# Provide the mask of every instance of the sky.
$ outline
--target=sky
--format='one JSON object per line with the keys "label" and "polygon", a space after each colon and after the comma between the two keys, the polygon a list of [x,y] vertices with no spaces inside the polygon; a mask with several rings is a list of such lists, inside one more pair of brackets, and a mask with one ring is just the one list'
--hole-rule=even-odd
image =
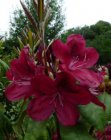
{"label": "sky", "polygon": [[[63,12],[66,18],[65,26],[65,30],[66,29],[73,27],[81,27],[85,25],[88,25],[95,24],[97,21],[102,20],[106,21],[111,23],[111,0],[63,0],[63,7],[62,5]],[[13,12],[17,7],[21,8],[19,0],[0,0],[0,33],[5,33],[3,32],[9,31],[10,22],[10,18],[14,17],[13,16]]]}

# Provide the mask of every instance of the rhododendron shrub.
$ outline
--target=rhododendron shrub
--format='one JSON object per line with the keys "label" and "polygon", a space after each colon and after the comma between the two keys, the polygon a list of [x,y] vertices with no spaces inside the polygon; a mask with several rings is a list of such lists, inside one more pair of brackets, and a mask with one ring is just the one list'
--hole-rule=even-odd
{"label": "rhododendron shrub", "polygon": [[[34,133],[35,139],[60,140],[90,140],[99,139],[100,132],[106,131],[106,129],[111,120],[111,106],[110,108],[111,99],[110,95],[105,92],[105,88],[103,87],[107,73],[101,70],[95,68],[99,58],[99,54],[95,48],[91,47],[86,47],[86,42],[83,36],[79,34],[72,34],[67,37],[66,43],[63,43],[60,39],[55,39],[47,46],[44,40],[45,36],[45,26],[47,19],[48,15],[44,11],[44,1],[38,1],[38,3],[34,0],[34,4],[37,9],[39,8],[38,28],[35,21],[23,3],[21,2],[23,8],[25,12],[35,29],[37,29],[37,34],[32,34],[30,31],[29,41],[29,45],[22,46],[23,48],[19,50],[19,56],[10,62],[10,67],[6,73],[7,79],[10,81],[5,90],[5,95],[8,101],[13,103],[21,103],[20,112],[16,121],[16,123],[12,124],[14,131],[18,138],[23,139],[30,139],[28,134],[33,135],[33,129],[38,132]],[[34,45],[35,40],[33,39],[34,35],[36,36],[37,41]],[[26,122],[30,124],[28,128],[26,128]]]}
{"label": "rhododendron shrub", "polygon": [[[84,38],[80,35],[72,35],[69,36],[66,44],[64,44],[59,40],[55,40],[50,46],[47,50],[46,54],[44,58],[38,59],[38,55],[33,56],[33,53],[30,52],[30,48],[26,46],[22,49],[19,58],[12,60],[11,65],[10,63],[10,68],[7,72],[7,77],[10,81],[10,83],[6,89],[5,94],[8,100],[13,101],[18,101],[22,99],[28,103],[26,110],[27,115],[35,121],[43,121],[50,118],[54,115],[60,124],[67,126],[72,126],[77,125],[80,120],[81,114],[79,110],[79,106],[82,105],[86,106],[91,103],[98,105],[103,110],[105,109],[105,105],[99,100],[97,96],[101,94],[98,89],[99,85],[103,82],[103,75],[99,72],[95,72],[91,67],[95,64],[98,59],[99,55],[94,48],[86,48]],[[47,61],[44,64],[43,60]],[[89,113],[93,113],[90,110]],[[38,53],[42,53],[42,51]]]}

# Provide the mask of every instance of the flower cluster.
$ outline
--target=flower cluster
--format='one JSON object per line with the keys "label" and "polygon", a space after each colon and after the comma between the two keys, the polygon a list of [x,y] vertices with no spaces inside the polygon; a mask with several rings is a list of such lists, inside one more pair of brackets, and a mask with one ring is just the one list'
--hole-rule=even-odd
{"label": "flower cluster", "polygon": [[64,125],[75,125],[79,118],[80,114],[78,108],[79,105],[86,105],[92,102],[96,104],[105,108],[103,103],[98,100],[97,95],[99,94],[98,87],[103,80],[102,73],[96,72],[91,69],[98,59],[99,55],[95,49],[91,47],[86,48],[86,44],[84,39],[81,35],[77,34],[78,35],[72,34],[67,39],[66,43],[61,42],[61,40],[55,40],[49,47],[44,50],[43,44],[38,49],[36,57],[39,59],[35,60],[33,56],[30,52],[29,47],[25,47],[21,51],[19,58],[12,61],[10,68],[7,73],[7,77],[11,82],[6,89],[6,97],[11,101],[16,101],[22,99],[30,101],[27,108],[27,114],[34,120],[38,121],[42,121],[49,118],[52,114],[56,114],[57,117],[60,123]]}

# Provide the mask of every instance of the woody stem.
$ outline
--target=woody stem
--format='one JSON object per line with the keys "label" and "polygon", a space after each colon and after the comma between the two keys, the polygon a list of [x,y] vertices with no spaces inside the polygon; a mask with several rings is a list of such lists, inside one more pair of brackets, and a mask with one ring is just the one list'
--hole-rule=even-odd
{"label": "woody stem", "polygon": [[63,140],[61,138],[60,131],[60,127],[58,119],[55,113],[54,114],[55,121],[56,125],[56,127],[57,137],[58,135],[57,140]]}

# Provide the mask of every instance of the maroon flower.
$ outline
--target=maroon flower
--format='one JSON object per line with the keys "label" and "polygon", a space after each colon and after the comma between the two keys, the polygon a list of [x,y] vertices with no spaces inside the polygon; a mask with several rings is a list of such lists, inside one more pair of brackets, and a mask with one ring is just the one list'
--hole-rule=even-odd
{"label": "maroon flower", "polygon": [[97,140],[111,140],[111,125],[107,125],[109,126],[106,126],[105,130],[102,132],[100,131],[96,132],[95,137],[96,135]]}
{"label": "maroon flower", "polygon": [[75,78],[82,84],[87,85],[91,87],[98,87],[101,81],[102,81],[102,77],[97,73],[91,70],[89,70],[97,61],[99,57],[99,55],[95,49],[91,47],[87,48],[86,49],[85,44],[86,44],[84,38],[80,35],[70,35],[67,40],[66,44],[63,43],[59,40],[55,40],[52,45],[53,47],[53,51],[55,55],[60,61],[62,64],[60,66],[61,69],[69,73]]}
{"label": "maroon flower", "polygon": [[23,98],[27,98],[31,95],[33,94],[30,80],[38,73],[42,73],[43,72],[43,68],[41,67],[36,67],[36,66],[33,59],[31,57],[29,53],[29,49],[30,48],[26,47],[21,51],[20,57],[19,58],[14,60],[11,62],[11,66],[6,75],[7,75],[7,78],[12,81],[10,85],[6,88],[6,97],[11,101],[19,100],[19,99]]}
{"label": "maroon flower", "polygon": [[[64,125],[75,125],[79,117],[79,112],[77,108],[78,105],[85,105],[91,102],[91,101],[102,106],[104,105],[94,96],[93,96],[85,86],[81,86],[76,83],[76,80],[70,76],[66,73],[59,73],[56,78],[57,79],[53,80],[47,76],[43,75],[37,75],[32,81],[33,88],[37,94],[37,97],[31,100],[28,107],[27,112],[31,118],[35,120],[40,121],[47,119],[51,114],[55,112],[59,121]],[[39,97],[38,95],[39,93]]]}

